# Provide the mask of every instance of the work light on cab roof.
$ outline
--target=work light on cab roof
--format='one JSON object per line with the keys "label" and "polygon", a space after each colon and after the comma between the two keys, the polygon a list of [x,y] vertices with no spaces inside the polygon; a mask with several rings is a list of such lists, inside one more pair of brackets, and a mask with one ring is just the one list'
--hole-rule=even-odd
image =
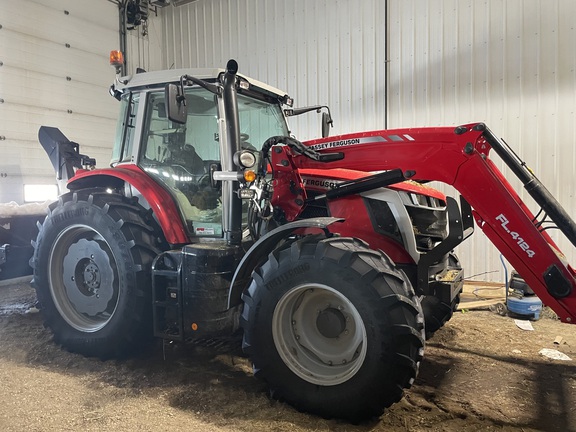
{"label": "work light on cab roof", "polygon": [[124,64],[124,56],[122,52],[118,50],[112,50],[109,57],[110,65],[115,67],[116,69],[116,73],[119,74],[121,70],[121,68]]}

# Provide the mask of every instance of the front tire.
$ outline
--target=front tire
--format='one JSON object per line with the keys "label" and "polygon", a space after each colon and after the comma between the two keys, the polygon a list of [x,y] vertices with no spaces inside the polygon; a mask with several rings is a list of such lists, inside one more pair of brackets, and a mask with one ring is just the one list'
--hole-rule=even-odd
{"label": "front tire", "polygon": [[245,303],[241,321],[244,331],[244,350],[252,359],[256,376],[267,381],[273,397],[286,401],[299,409],[329,418],[336,417],[356,421],[380,415],[384,408],[401,399],[404,388],[410,387],[416,376],[423,353],[423,318],[419,302],[403,272],[398,271],[384,254],[371,250],[359,240],[344,238],[321,239],[309,236],[285,245],[270,254],[268,261],[253,273],[253,282],[243,297]]}
{"label": "front tire", "polygon": [[34,268],[34,283],[46,325],[53,331],[55,341],[70,351],[103,358],[123,356],[136,350],[151,334],[151,286],[150,269],[152,261],[159,251],[160,237],[149,214],[133,200],[100,190],[82,190],[63,195],[58,202],[52,205],[37,238],[32,264]]}

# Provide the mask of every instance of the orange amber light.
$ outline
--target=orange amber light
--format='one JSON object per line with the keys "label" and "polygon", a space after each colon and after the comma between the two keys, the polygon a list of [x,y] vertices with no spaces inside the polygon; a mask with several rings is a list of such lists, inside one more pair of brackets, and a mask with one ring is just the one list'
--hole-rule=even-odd
{"label": "orange amber light", "polygon": [[250,170],[246,170],[245,172],[244,170],[244,180],[248,182],[253,182],[256,178],[256,174],[254,171]]}
{"label": "orange amber light", "polygon": [[110,52],[110,58],[109,56],[110,61],[110,65],[115,66],[122,66],[124,62],[124,58],[122,52],[118,50],[114,50]]}

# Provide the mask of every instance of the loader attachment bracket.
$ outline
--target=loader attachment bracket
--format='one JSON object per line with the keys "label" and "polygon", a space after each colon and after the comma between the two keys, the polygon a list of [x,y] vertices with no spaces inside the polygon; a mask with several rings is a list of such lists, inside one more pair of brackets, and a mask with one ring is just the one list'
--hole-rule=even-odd
{"label": "loader attachment bracket", "polygon": [[438,262],[448,253],[472,234],[474,229],[473,223],[473,219],[470,205],[461,197],[462,215],[455,199],[451,197],[447,197],[449,232],[447,237],[426,254],[421,256],[418,264],[417,273],[419,290],[424,294],[440,294],[446,302],[450,303],[458,293],[453,290],[447,295],[440,293],[432,293],[429,281],[429,274],[428,269],[434,264]]}

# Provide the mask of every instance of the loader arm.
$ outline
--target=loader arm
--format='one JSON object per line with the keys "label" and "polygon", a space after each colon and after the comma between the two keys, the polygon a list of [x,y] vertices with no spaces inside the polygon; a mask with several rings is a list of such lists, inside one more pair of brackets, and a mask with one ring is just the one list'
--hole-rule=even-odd
{"label": "loader arm", "polygon": [[271,163],[275,179],[275,197],[278,202],[282,196],[282,205],[288,220],[295,218],[307,199],[298,170],[342,168],[360,170],[364,172],[400,169],[415,181],[439,181],[454,186],[470,205],[477,224],[546,305],[550,306],[563,322],[576,323],[576,288],[575,272],[550,236],[542,228],[536,218],[488,156],[492,148],[520,179],[535,200],[576,247],[576,231],[574,222],[534,175],[503,141],[499,140],[483,123],[453,127],[386,130],[341,136],[307,142],[309,147],[321,153],[341,152],[342,159],[328,162],[319,162],[303,155],[289,146],[276,146],[272,148]]}

